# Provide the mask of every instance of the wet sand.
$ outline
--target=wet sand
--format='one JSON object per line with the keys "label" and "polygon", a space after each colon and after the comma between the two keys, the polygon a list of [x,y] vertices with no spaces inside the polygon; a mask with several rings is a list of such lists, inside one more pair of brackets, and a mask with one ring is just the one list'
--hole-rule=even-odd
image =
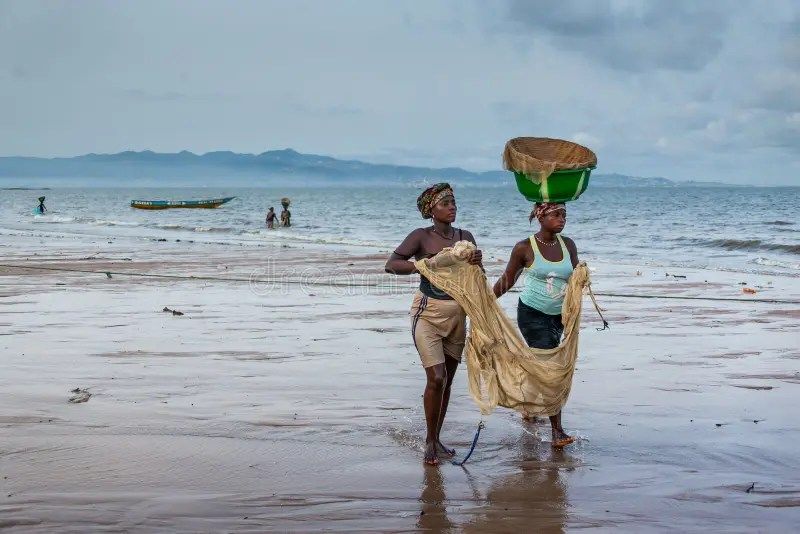
{"label": "wet sand", "polygon": [[[465,467],[424,468],[421,461],[424,424],[421,403],[424,375],[410,339],[407,314],[414,282],[382,275],[382,254],[308,247],[280,248],[224,247],[185,242],[154,242],[147,249],[121,239],[108,242],[86,239],[36,244],[12,243],[2,249],[2,264],[113,272],[107,275],[0,267],[0,345],[2,352],[0,427],[0,527],[26,532],[101,531],[451,531],[485,532],[556,531],[578,529],[784,531],[800,523],[800,422],[795,409],[800,399],[800,331],[796,307],[784,304],[599,298],[612,328],[603,332],[587,298],[585,305],[580,355],[572,396],[564,412],[565,427],[581,440],[561,452],[550,448],[548,427],[524,422],[515,413],[502,409],[487,418],[477,449]],[[760,289],[753,298],[800,299],[798,279],[695,270],[669,270],[687,279],[667,277],[661,268],[596,264],[593,287],[599,292],[633,292],[691,296],[742,297],[740,280]],[[463,364],[456,379],[442,440],[466,453],[480,415],[467,393]],[[86,388],[92,395],[87,403],[67,403],[73,388]],[[130,276],[116,273],[192,275],[190,280]],[[509,294],[502,302],[513,313],[516,297]],[[492,280],[503,263],[488,263]],[[184,312],[181,317],[162,311],[164,306]],[[245,282],[253,272],[260,283]]]}

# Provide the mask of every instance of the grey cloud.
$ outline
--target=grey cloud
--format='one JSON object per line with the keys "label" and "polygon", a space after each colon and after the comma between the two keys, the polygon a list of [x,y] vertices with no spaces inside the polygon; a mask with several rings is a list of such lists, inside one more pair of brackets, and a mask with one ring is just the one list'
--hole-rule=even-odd
{"label": "grey cloud", "polygon": [[771,85],[762,92],[755,94],[752,101],[755,107],[762,108],[768,110],[786,112],[795,112],[800,111],[800,76],[796,75],[790,75],[781,81]]}
{"label": "grey cloud", "polygon": [[723,35],[730,8],[727,3],[719,3],[676,0],[666,2],[626,2],[571,0],[546,0],[535,2],[520,0],[509,0],[507,18],[515,25],[551,38],[557,46],[579,53],[617,69],[632,71],[639,71],[659,68],[686,71],[700,70],[716,57],[723,45]]}
{"label": "grey cloud", "polygon": [[499,169],[502,146],[508,138],[520,135],[543,135],[583,140],[597,150],[603,172],[747,181],[757,171],[777,183],[791,180],[782,170],[798,162],[797,76],[800,65],[798,0],[772,0],[767,8],[754,0],[677,2],[624,0],[464,2],[460,0],[408,3],[288,1],[223,3],[210,1],[56,2],[0,0],[0,145],[4,154],[61,155],[140,149],[204,152],[221,149],[257,153],[276,147],[392,163],[461,167],[476,170]]}
{"label": "grey cloud", "polygon": [[123,97],[138,101],[149,102],[168,102],[191,101],[204,101],[229,99],[229,96],[221,93],[189,93],[177,91],[161,91],[155,92],[142,89],[128,89],[120,92]]}
{"label": "grey cloud", "polygon": [[314,116],[343,117],[361,115],[365,113],[364,109],[359,107],[347,105],[339,105],[323,106],[311,105],[303,103],[294,103],[289,106],[294,111],[305,114]]}
{"label": "grey cloud", "polygon": [[14,65],[11,69],[11,73],[13,77],[20,79],[24,79],[28,78],[30,74],[28,70],[24,66],[18,65]]}
{"label": "grey cloud", "polygon": [[188,94],[172,91],[155,93],[139,89],[130,89],[122,92],[123,95],[129,98],[144,101],[172,101],[187,100],[190,98]]}

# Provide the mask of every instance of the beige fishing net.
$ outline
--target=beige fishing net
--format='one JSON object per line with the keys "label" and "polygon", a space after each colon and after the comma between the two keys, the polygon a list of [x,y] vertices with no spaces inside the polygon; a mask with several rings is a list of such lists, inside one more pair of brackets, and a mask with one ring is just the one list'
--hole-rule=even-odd
{"label": "beige fishing net", "polygon": [[460,304],[470,319],[470,330],[466,352],[469,391],[482,413],[487,414],[498,406],[514,409],[526,415],[548,416],[557,414],[567,401],[570,392],[577,354],[583,289],[589,285],[588,269],[583,261],[578,265],[569,280],[563,306],[562,317],[564,336],[562,343],[555,349],[537,349],[528,347],[517,328],[499,305],[480,267],[468,264],[465,260],[476,247],[470,242],[460,241],[451,248],[447,248],[431,259],[416,261],[417,269],[436,286],[445,291]]}
{"label": "beige fishing net", "polygon": [[557,170],[577,169],[597,166],[597,156],[589,149],[579,144],[564,140],[547,138],[525,137],[520,137],[509,140],[506,144],[503,155],[504,169],[526,174],[529,178],[537,183]]}

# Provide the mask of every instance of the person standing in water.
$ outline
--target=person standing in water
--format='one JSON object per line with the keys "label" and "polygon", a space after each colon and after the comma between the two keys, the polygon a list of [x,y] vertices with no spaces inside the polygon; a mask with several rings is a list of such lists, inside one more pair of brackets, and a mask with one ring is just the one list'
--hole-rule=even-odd
{"label": "person standing in water", "polygon": [[280,215],[280,220],[281,226],[286,227],[290,227],[291,225],[291,213],[288,208],[289,207],[284,207]]}
{"label": "person standing in water", "polygon": [[268,229],[274,229],[274,224],[276,217],[276,215],[274,211],[274,207],[270,207],[266,215],[266,220],[265,218],[266,224]]}
{"label": "person standing in water", "polygon": [[[567,282],[578,263],[578,252],[575,244],[570,238],[560,235],[566,223],[566,206],[562,203],[537,203],[529,216],[529,220],[538,219],[540,230],[530,237],[518,242],[513,249],[506,269],[493,287],[494,294],[499,298],[513,287],[522,272],[526,270],[525,285],[518,302],[517,319],[520,331],[530,347],[545,349],[554,348],[559,345],[564,328],[561,318],[562,308]],[[574,437],[567,435],[562,427],[560,412],[550,417],[553,447],[562,447],[575,441]]]}
{"label": "person standing in water", "polygon": [[44,204],[45,198],[45,196],[43,196],[38,198],[39,204],[38,208],[37,209],[40,214],[44,214],[47,210]]}
{"label": "person standing in water", "polygon": [[[412,336],[427,377],[423,399],[427,430],[424,463],[436,466],[439,462],[439,455],[453,456],[455,451],[444,446],[440,439],[440,432],[448,407],[452,382],[463,352],[466,334],[466,315],[460,305],[445,292],[431,284],[427,278],[421,275],[419,289],[415,295],[410,311]],[[433,226],[413,230],[396,249],[385,265],[386,272],[398,275],[410,275],[418,272],[411,258],[416,260],[431,258],[445,248],[453,246],[458,241],[467,240],[475,244],[475,239],[470,232],[451,226],[456,218],[457,209],[453,191],[448,183],[439,183],[425,190],[417,199],[417,206],[423,218],[433,220]],[[482,252],[476,249],[468,260],[470,264],[482,266]]]}

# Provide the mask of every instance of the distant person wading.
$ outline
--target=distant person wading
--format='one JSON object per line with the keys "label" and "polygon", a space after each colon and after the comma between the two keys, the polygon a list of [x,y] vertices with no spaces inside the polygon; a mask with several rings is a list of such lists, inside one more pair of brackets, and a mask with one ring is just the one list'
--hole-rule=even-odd
{"label": "distant person wading", "polygon": [[265,220],[267,228],[270,229],[274,229],[274,225],[276,217],[277,217],[273,207],[270,207],[267,212]]}
{"label": "distant person wading", "polygon": [[[451,385],[464,348],[466,333],[466,316],[461,306],[446,293],[433,285],[425,277],[421,277],[419,289],[415,295],[410,312],[413,340],[426,373],[427,380],[424,392],[424,407],[427,429],[424,459],[426,464],[435,465],[439,464],[439,455],[453,456],[455,451],[444,446],[440,439],[440,432],[448,407]],[[439,252],[461,240],[476,241],[470,232],[452,227],[456,217],[457,208],[452,188],[447,183],[439,183],[425,190],[417,200],[417,206],[423,218],[433,220],[433,226],[413,230],[397,248],[387,262],[385,268],[387,272],[399,275],[410,275],[418,272],[410,257],[416,260],[431,258]],[[468,261],[472,264],[481,265],[482,255],[481,250],[475,250]]]}
{"label": "distant person wading", "polygon": [[286,227],[291,227],[291,213],[288,209],[291,203],[290,199],[286,197],[281,199],[281,202],[283,209],[280,214],[280,222],[281,226]]}

